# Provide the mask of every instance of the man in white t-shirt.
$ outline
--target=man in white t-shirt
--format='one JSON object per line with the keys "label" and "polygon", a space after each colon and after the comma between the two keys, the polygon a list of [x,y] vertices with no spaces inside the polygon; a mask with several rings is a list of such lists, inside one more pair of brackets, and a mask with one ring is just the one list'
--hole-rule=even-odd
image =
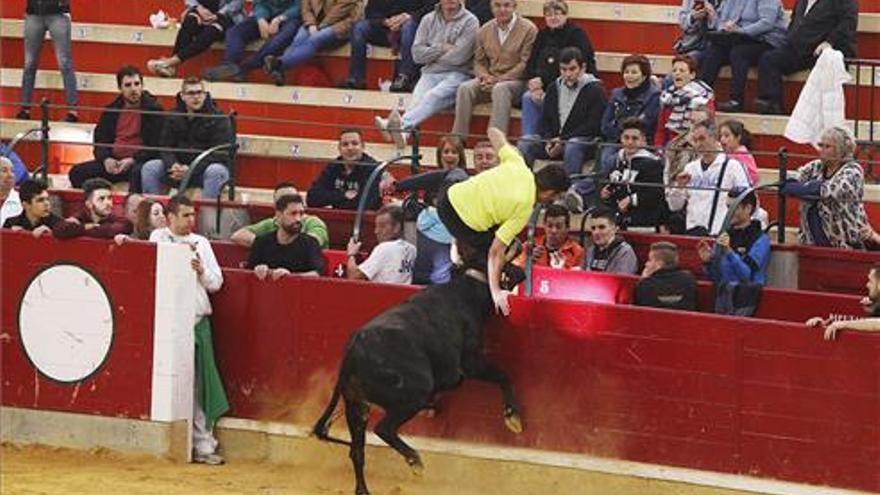
{"label": "man in white t-shirt", "polygon": [[411,284],[413,268],[416,255],[416,249],[414,245],[400,238],[403,229],[404,213],[402,207],[391,205],[383,206],[378,212],[375,221],[375,234],[379,243],[365,261],[358,266],[356,258],[362,244],[351,239],[348,245],[347,277],[350,279],[365,280],[382,283]]}

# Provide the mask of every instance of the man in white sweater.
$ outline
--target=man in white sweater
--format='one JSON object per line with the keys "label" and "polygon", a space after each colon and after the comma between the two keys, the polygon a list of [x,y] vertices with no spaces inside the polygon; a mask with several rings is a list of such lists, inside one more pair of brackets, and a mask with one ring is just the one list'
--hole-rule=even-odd
{"label": "man in white sweater", "polygon": [[723,153],[718,137],[717,127],[714,120],[709,119],[696,123],[692,128],[690,138],[699,158],[685,165],[683,171],[671,178],[674,184],[681,187],[715,188],[715,190],[699,189],[668,189],[666,195],[670,211],[686,210],[686,234],[704,236],[719,234],[724,219],[727,213],[726,191],[737,188],[749,189],[749,180],[745,167],[738,161]]}
{"label": "man in white sweater", "polygon": [[461,0],[440,0],[434,11],[425,15],[419,24],[412,49],[413,58],[416,63],[423,65],[420,78],[414,89],[409,105],[402,118],[394,110],[388,119],[376,117],[376,125],[381,131],[390,132],[396,143],[401,147],[406,139],[401,136],[400,129],[411,130],[433,115],[455,103],[457,90],[460,84],[471,78],[476,35],[479,28],[479,21],[474,15],[465,9]]}
{"label": "man in white sweater", "polygon": [[213,434],[213,428],[218,418],[229,410],[229,404],[214,359],[210,319],[212,309],[208,294],[219,290],[223,282],[223,275],[209,242],[205,237],[192,232],[195,225],[195,209],[192,202],[184,196],[176,196],[171,198],[167,206],[168,227],[154,230],[150,236],[150,242],[164,242],[188,245],[194,254],[189,265],[197,277],[195,324],[195,387],[193,427],[193,462],[214,465],[222,464],[225,460],[216,453],[218,443]]}

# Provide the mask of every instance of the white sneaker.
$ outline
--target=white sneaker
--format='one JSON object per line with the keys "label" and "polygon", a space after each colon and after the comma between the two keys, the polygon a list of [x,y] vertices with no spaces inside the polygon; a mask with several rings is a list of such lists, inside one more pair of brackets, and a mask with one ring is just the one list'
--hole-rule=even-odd
{"label": "white sneaker", "polygon": [[193,454],[193,462],[196,463],[210,465],[221,465],[225,463],[225,461],[223,457],[215,453],[202,454],[197,452]]}
{"label": "white sneaker", "polygon": [[392,139],[391,135],[388,131],[388,119],[377,116],[375,116],[374,121],[376,128],[379,130],[382,137],[386,142],[390,142]]}
{"label": "white sneaker", "polygon": [[402,132],[402,121],[400,113],[395,109],[391,111],[387,120],[385,120],[386,130],[390,135],[391,140],[393,141],[397,149],[402,149],[407,145],[408,133]]}

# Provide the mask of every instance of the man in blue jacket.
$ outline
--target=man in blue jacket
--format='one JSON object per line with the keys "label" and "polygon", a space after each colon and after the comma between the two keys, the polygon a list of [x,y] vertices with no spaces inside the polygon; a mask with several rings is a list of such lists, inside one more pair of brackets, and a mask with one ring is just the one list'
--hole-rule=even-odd
{"label": "man in blue jacket", "polygon": [[[710,278],[716,286],[716,312],[719,301],[729,293],[730,310],[724,313],[735,312],[739,306],[752,305],[743,299],[748,299],[744,292],[746,286],[753,287],[766,285],[771,249],[770,239],[763,231],[760,222],[752,218],[757,206],[757,198],[753,191],[747,194],[736,208],[731,219],[730,228],[718,236],[714,250],[706,239],[698,243],[698,253]],[[729,202],[733,201],[740,191],[734,190],[729,195]],[[752,298],[752,303],[757,304],[756,298]]]}

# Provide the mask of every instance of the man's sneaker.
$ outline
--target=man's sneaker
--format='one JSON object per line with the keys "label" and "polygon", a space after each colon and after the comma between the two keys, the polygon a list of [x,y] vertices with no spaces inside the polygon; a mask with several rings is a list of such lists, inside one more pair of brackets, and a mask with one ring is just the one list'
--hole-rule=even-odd
{"label": "man's sneaker", "polygon": [[147,62],[147,67],[150,72],[161,77],[166,78],[174,77],[176,74],[176,68],[172,66],[162,59],[152,59]]}
{"label": "man's sneaker", "polygon": [[78,114],[77,114],[73,112],[68,112],[63,120],[68,123],[75,123],[79,121],[79,119]]}
{"label": "man's sneaker", "polygon": [[783,112],[781,107],[779,103],[766,100],[758,98],[754,102],[754,107],[756,112],[767,115],[782,114]]}
{"label": "man's sneaker", "polygon": [[377,129],[380,133],[382,138],[387,142],[391,142],[391,135],[388,130],[388,119],[378,116],[374,116],[374,122]]}
{"label": "man's sneaker", "polygon": [[280,59],[276,56],[272,55],[265,56],[263,67],[264,71],[268,74],[271,80],[278,86],[284,86],[285,82],[284,77],[284,73],[282,68]]}
{"label": "man's sneaker", "polygon": [[407,75],[403,74],[398,74],[394,81],[392,83],[390,89],[391,92],[412,92],[412,82],[411,78]]}
{"label": "man's sneaker", "polygon": [[203,453],[193,453],[193,461],[194,463],[210,465],[221,465],[225,463],[225,461],[223,457],[215,453],[201,454]]}
{"label": "man's sneaker", "polygon": [[362,90],[366,89],[366,81],[357,81],[348,77],[347,79],[340,83],[338,86],[339,89],[347,89]]}
{"label": "man's sneaker", "polygon": [[584,204],[583,199],[580,194],[572,190],[569,190],[563,194],[557,202],[568,209],[572,213],[578,214],[579,213],[583,213],[584,209]]}
{"label": "man's sneaker", "polygon": [[740,102],[736,100],[729,100],[731,101],[721,102],[717,104],[717,110],[722,112],[733,113],[739,113],[744,111],[744,105]]}
{"label": "man's sneaker", "polygon": [[408,133],[402,132],[402,120],[399,112],[396,108],[391,111],[386,122],[386,127],[391,139],[398,150],[402,149],[407,145]]}
{"label": "man's sneaker", "polygon": [[229,79],[239,74],[240,68],[237,64],[225,63],[214,67],[207,68],[203,73],[203,78],[211,82]]}
{"label": "man's sneaker", "polygon": [[[30,120],[30,115],[28,111],[23,109],[16,114],[15,118],[19,120]],[[390,136],[389,139],[390,141]]]}

